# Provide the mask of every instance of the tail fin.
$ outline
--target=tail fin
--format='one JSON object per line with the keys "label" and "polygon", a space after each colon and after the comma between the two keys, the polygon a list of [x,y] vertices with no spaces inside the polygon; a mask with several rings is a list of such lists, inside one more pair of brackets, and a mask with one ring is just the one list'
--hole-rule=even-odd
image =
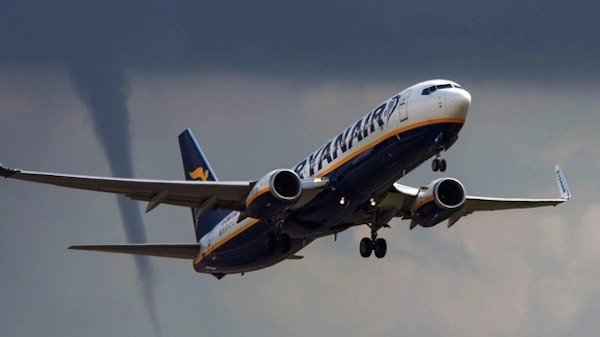
{"label": "tail fin", "polygon": [[[217,178],[202,151],[191,131],[188,128],[179,135],[179,141],[182,160],[184,168],[184,173],[186,180],[217,181]],[[197,217],[197,209],[192,208],[192,214],[197,242],[218,224],[230,211],[220,209],[208,211]]]}

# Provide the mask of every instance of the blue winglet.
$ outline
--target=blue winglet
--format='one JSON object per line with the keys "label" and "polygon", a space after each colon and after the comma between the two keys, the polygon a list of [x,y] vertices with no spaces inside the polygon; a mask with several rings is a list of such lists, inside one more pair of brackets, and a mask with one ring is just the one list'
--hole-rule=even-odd
{"label": "blue winglet", "polygon": [[7,178],[13,175],[19,171],[11,169],[4,167],[0,162],[0,176]]}
{"label": "blue winglet", "polygon": [[564,174],[560,166],[556,164],[555,169],[556,177],[560,194],[561,199],[566,200],[568,200],[572,197],[571,192],[567,184],[567,182]]}

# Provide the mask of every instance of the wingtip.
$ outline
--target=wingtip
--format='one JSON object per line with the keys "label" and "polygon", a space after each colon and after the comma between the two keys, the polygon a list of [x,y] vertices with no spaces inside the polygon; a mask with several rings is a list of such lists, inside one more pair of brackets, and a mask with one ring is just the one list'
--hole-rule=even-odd
{"label": "wingtip", "polygon": [[0,162],[0,176],[6,178],[7,178],[13,175],[19,171],[12,169],[11,169],[4,166]]}
{"label": "wingtip", "polygon": [[561,199],[566,200],[564,201],[571,199],[572,195],[567,183],[567,181],[563,172],[560,166],[561,165],[556,165],[555,168],[555,172]]}

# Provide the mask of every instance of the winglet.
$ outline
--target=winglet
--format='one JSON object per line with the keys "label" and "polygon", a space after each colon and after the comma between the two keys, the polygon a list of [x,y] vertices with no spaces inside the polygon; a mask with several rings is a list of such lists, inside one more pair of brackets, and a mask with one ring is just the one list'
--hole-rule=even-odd
{"label": "winglet", "polygon": [[555,169],[555,170],[558,186],[561,199],[568,200],[571,198],[571,193],[569,187],[568,187],[566,179],[562,170],[560,166],[556,164]]}
{"label": "winglet", "polygon": [[4,167],[0,162],[0,176],[7,178],[13,175],[18,172],[20,171]]}

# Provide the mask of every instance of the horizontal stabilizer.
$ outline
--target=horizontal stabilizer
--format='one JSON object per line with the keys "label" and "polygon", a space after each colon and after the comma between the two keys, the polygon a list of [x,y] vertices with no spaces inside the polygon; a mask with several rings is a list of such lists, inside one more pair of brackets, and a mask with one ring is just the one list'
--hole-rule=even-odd
{"label": "horizontal stabilizer", "polygon": [[67,249],[117,253],[131,254],[138,255],[174,258],[183,259],[188,259],[192,260],[197,257],[200,248],[200,244],[121,244],[119,245],[79,245],[71,246]]}

